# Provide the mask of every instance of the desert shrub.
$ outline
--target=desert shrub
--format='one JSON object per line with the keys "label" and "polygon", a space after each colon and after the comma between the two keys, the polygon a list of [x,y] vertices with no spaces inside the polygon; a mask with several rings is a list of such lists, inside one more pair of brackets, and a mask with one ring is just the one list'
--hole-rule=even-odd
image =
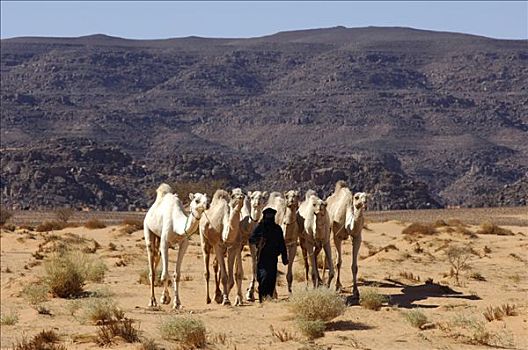
{"label": "desert shrub", "polygon": [[59,208],[54,211],[55,216],[58,222],[67,223],[74,213],[74,210],[71,208]]}
{"label": "desert shrub", "polygon": [[270,330],[273,337],[276,338],[281,342],[286,342],[294,339],[294,336],[287,330],[283,329],[275,330],[273,326],[271,324],[270,326]]}
{"label": "desert shrub", "polygon": [[[149,272],[149,268],[147,267],[146,269],[142,270],[139,274],[138,283],[146,285],[150,285]],[[161,279],[161,268],[162,267],[158,266],[155,275],[155,283],[154,281],[155,286],[162,286]],[[172,286],[172,279],[169,279],[168,284]]]}
{"label": "desert shrub", "polygon": [[133,343],[140,342],[139,333],[139,329],[135,327],[132,320],[124,317],[124,315],[119,319],[113,319],[100,325],[98,330],[97,335],[96,343],[101,346],[107,346],[112,343],[113,340],[116,336],[128,343]]}
{"label": "desert shrub", "polygon": [[434,224],[434,227],[444,227],[449,225],[444,221],[445,220],[440,219],[438,220],[436,220]]}
{"label": "desert shrub", "polygon": [[414,327],[419,328],[428,322],[426,315],[421,311],[419,310],[412,310],[406,313],[405,312],[405,317],[408,322]]}
{"label": "desert shrub", "polygon": [[399,276],[410,281],[416,282],[420,282],[421,280],[419,276],[417,275],[415,275],[411,272],[404,271],[399,273]]}
{"label": "desert shrub", "polygon": [[13,212],[10,210],[2,206],[0,208],[0,226],[2,226],[6,224],[9,219],[13,216]]}
{"label": "desert shrub", "polygon": [[111,242],[108,245],[108,250],[112,251],[116,251],[117,249],[117,247],[115,243]]}
{"label": "desert shrub", "polygon": [[449,226],[455,226],[465,227],[469,226],[467,225],[462,221],[459,219],[450,219],[446,221]]}
{"label": "desert shrub", "polygon": [[65,298],[77,296],[83,291],[83,287],[86,281],[101,282],[107,269],[103,262],[99,260],[89,258],[87,255],[80,252],[67,252],[53,254],[45,263],[46,276],[44,279],[45,283],[54,296]]}
{"label": "desert shrub", "polygon": [[83,317],[82,317],[85,322],[91,322],[95,324],[101,324],[105,322],[108,322],[114,319],[118,320],[123,319],[124,315],[113,300],[108,298],[96,298],[88,300],[84,309]]}
{"label": "desert shrub", "polygon": [[480,229],[476,232],[479,234],[484,234],[503,235],[514,235],[514,233],[510,230],[502,228],[492,223],[483,223],[480,227]]}
{"label": "desert shrub", "polygon": [[79,260],[78,258],[69,253],[63,254],[55,254],[48,259],[45,264],[46,277],[44,279],[45,282],[54,296],[65,298],[77,296],[83,291],[83,287],[86,280],[86,273],[84,263],[84,259]]}
{"label": "desert shrub", "polygon": [[413,223],[402,230],[402,234],[409,235],[431,235],[437,233],[436,229],[432,224]]}
{"label": "desert shrub", "polygon": [[124,226],[119,230],[123,233],[130,234],[131,234],[137,231],[143,230],[143,223],[141,220],[133,219],[124,219],[121,224]]}
{"label": "desert shrub", "polygon": [[49,288],[46,285],[38,283],[33,283],[25,286],[22,292],[23,297],[34,307],[38,307],[42,303],[47,301],[48,299]]}
{"label": "desert shrub", "polygon": [[346,306],[344,300],[335,292],[327,288],[316,288],[318,289],[301,290],[294,294],[290,300],[290,308],[297,318],[307,320],[320,320],[327,322],[344,313]]}
{"label": "desert shrub", "polygon": [[18,322],[19,318],[18,313],[16,310],[11,309],[5,313],[1,313],[0,316],[0,324],[3,325],[14,325]]}
{"label": "desert shrub", "polygon": [[14,232],[16,229],[16,225],[10,223],[6,223],[2,225],[2,228],[7,231]]}
{"label": "desert shrub", "polygon": [[94,218],[92,218],[84,223],[84,227],[88,228],[89,229],[99,229],[106,228],[106,224],[98,219]]}
{"label": "desert shrub", "polygon": [[297,319],[297,325],[302,334],[306,336],[309,339],[313,339],[323,337],[326,326],[325,322],[321,320],[311,320]]}
{"label": "desert shrub", "polygon": [[371,310],[379,310],[384,303],[388,302],[388,298],[384,295],[379,293],[376,288],[370,288],[363,291],[360,296],[360,305],[365,308]]}
{"label": "desert shrub", "polygon": [[446,251],[447,258],[451,266],[451,270],[452,274],[455,278],[457,284],[459,284],[459,277],[461,272],[470,268],[468,261],[471,255],[471,249],[465,246],[450,246]]}
{"label": "desert shrub", "polygon": [[187,346],[200,348],[205,346],[206,340],[206,328],[202,321],[198,319],[190,317],[180,317],[171,317],[164,320],[160,326],[160,332],[163,339],[169,340],[178,341]]}
{"label": "desert shrub", "polygon": [[44,221],[43,223],[39,224],[35,227],[35,231],[40,232],[44,232],[56,230],[61,230],[65,228],[66,227],[65,223],[57,221]]}
{"label": "desert shrub", "polygon": [[65,350],[67,349],[64,345],[60,344],[56,344],[60,339],[57,333],[53,330],[43,330],[29,340],[26,338],[24,338],[13,345],[13,350]]}

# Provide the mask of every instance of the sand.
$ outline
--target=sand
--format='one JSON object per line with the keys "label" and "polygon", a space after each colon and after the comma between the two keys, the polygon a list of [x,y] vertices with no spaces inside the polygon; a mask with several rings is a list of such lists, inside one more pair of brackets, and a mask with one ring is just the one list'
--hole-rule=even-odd
{"label": "sand", "polygon": [[[324,337],[309,342],[296,328],[293,313],[289,310],[285,276],[281,274],[278,290],[278,300],[262,304],[247,302],[240,307],[206,304],[205,287],[199,237],[194,235],[183,263],[180,296],[184,309],[173,311],[170,305],[164,305],[158,310],[148,309],[149,287],[138,282],[140,272],[146,269],[147,265],[142,231],[122,234],[120,225],[94,230],[78,227],[52,232],[64,238],[69,233],[96,240],[102,246],[92,255],[105,262],[109,269],[103,283],[88,283],[84,289],[89,292],[105,290],[140,327],[141,336],[154,339],[159,346],[170,349],[178,345],[160,338],[159,323],[171,315],[193,315],[205,323],[208,334],[208,348],[219,349],[478,349],[487,347],[481,344],[472,344],[469,337],[456,336],[463,328],[450,326],[454,319],[464,317],[482,321],[487,330],[498,336],[491,342],[516,349],[528,349],[528,292],[527,266],[528,226],[511,225],[503,226],[513,231],[514,235],[504,236],[461,233],[456,227],[441,227],[435,235],[407,237],[400,232],[411,222],[424,220],[422,211],[414,219],[410,210],[400,220],[371,217],[363,233],[364,243],[361,248],[359,266],[360,292],[373,287],[391,299],[378,311],[367,310],[351,299],[351,242],[346,241],[342,277],[345,290],[342,294],[351,302],[345,313],[330,323]],[[44,329],[54,329],[60,334],[62,343],[70,349],[99,349],[94,340],[98,327],[81,319],[82,309],[72,316],[66,306],[75,302],[86,303],[89,297],[72,300],[54,298],[44,304],[53,315],[39,315],[21,294],[24,286],[37,281],[45,274],[42,264],[33,255],[49,233],[37,233],[19,229],[12,231],[1,230],[1,297],[2,315],[15,310],[20,318],[15,325],[1,325],[1,347],[9,348],[24,336],[29,337]],[[469,261],[472,269],[462,272],[459,284],[449,275],[450,267],[445,251],[448,246],[457,244],[472,248],[473,253]],[[482,314],[488,306],[499,306],[507,303],[516,306],[517,315],[487,322]],[[419,308],[435,328],[422,330],[409,325],[404,316],[409,310]],[[499,210],[496,217],[513,217],[515,223],[528,221],[528,215],[519,210],[511,213]],[[271,334],[270,325],[276,330],[286,330],[294,339],[282,342]],[[139,345],[116,340],[109,348],[138,349]],[[244,262],[245,275],[244,290],[249,283],[250,259],[246,251]],[[176,251],[171,250],[169,269],[173,270]],[[303,288],[305,284],[296,278],[293,285],[296,290]],[[478,232],[478,225],[464,227],[471,232]],[[296,276],[301,274],[301,264],[295,264]],[[478,272],[486,281],[471,279]],[[156,286],[156,296],[159,300],[162,288]],[[109,250],[109,243],[115,243],[117,251]],[[234,289],[229,297],[234,301]],[[476,218],[467,221],[475,224]],[[279,270],[286,272],[281,264]]]}

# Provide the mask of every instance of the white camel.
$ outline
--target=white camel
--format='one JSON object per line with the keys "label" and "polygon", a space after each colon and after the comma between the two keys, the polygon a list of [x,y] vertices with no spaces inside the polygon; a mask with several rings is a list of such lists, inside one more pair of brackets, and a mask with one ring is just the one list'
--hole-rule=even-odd
{"label": "white camel", "polygon": [[173,277],[174,297],[173,308],[180,308],[179,290],[180,272],[183,259],[189,243],[188,237],[198,230],[199,221],[207,205],[207,196],[201,193],[189,194],[190,201],[190,214],[186,215],[182,204],[177,195],[172,193],[172,188],[166,184],[161,184],[158,188],[155,202],[148,211],[144,220],[144,234],[148,257],[151,294],[149,306],[154,307],[158,305],[153,291],[157,265],[159,261],[159,254],[161,250],[162,269],[161,280],[163,284],[163,291],[160,300],[161,304],[169,304],[171,299],[168,289],[168,254],[169,246],[178,245],[178,255],[175,270]]}
{"label": "white camel", "polygon": [[[244,203],[241,213],[240,231],[242,242],[241,250],[247,244],[250,236],[258,223],[261,219],[266,197],[267,197],[267,192],[255,191],[249,191]],[[251,253],[252,265],[252,276],[251,281],[246,293],[246,300],[251,301],[255,301],[254,293],[257,269],[256,254],[256,247],[253,245],[249,245]],[[236,266],[239,266],[238,262]]]}
{"label": "white camel", "polygon": [[[201,244],[203,255],[205,271],[206,287],[206,302],[210,304],[211,300],[209,294],[209,255],[214,248],[217,265],[220,270],[220,276],[215,270],[215,300],[219,303],[226,305],[230,304],[229,297],[229,293],[234,284],[233,270],[235,261],[237,265],[236,270],[237,295],[235,305],[243,304],[242,286],[243,270],[241,256],[240,216],[244,201],[244,195],[239,188],[233,190],[231,195],[223,190],[217,190],[214,195],[210,207],[200,221],[200,230]],[[227,269],[225,262],[224,257],[227,249]],[[219,286],[221,281],[223,288],[223,292],[221,292]]]}
{"label": "white camel", "polygon": [[353,212],[349,209],[347,210],[346,229],[349,231],[352,238],[352,266],[351,266],[353,277],[353,294],[355,297],[359,297],[359,291],[357,287],[357,278],[358,266],[357,264],[359,251],[362,240],[362,232],[364,225],[364,212],[366,209],[368,194],[363,192],[354,193],[353,202]]}
{"label": "white camel", "polygon": [[270,196],[267,206],[276,210],[275,222],[280,225],[284,236],[289,261],[287,271],[286,277],[288,285],[288,290],[290,294],[292,293],[293,271],[293,265],[297,250],[298,241],[300,241],[305,267],[305,273],[307,284],[309,279],[309,268],[303,233],[304,228],[303,219],[298,213],[299,205],[299,192],[295,190],[290,190],[282,194],[278,192],[273,192]]}
{"label": "white camel", "polygon": [[329,266],[329,276],[326,285],[329,286],[334,276],[334,271],[330,243],[330,222],[326,207],[326,202],[320,199],[313,190],[309,190],[305,195],[305,201],[302,202],[299,208],[299,214],[304,220],[304,242],[307,252],[308,258],[310,262],[312,282],[314,287],[318,287],[321,283],[317,265],[317,257],[323,248],[325,252],[326,266]]}

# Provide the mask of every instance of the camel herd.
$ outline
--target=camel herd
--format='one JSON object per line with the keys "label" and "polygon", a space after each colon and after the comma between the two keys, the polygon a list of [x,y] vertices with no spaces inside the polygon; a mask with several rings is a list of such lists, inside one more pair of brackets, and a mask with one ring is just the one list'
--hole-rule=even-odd
{"label": "camel herd", "polygon": [[[321,278],[316,260],[321,251],[325,252],[325,264],[329,271],[328,278],[324,284],[329,288],[335,274],[330,242],[332,237],[337,251],[336,269],[337,273],[335,287],[338,291],[342,288],[340,273],[342,262],[342,242],[350,236],[352,240],[352,256],[353,294],[358,298],[357,277],[357,262],[364,219],[364,212],[368,195],[362,192],[353,194],[344,181],[338,181],[334,191],[325,201],[319,198],[315,191],[309,190],[301,202],[299,191],[291,190],[285,193],[256,191],[245,194],[238,187],[230,192],[217,189],[208,207],[208,195],[199,193],[189,194],[190,203],[187,214],[180,199],[167,184],[161,184],[157,190],[156,200],[148,211],[144,220],[144,234],[147,249],[151,292],[149,307],[158,306],[154,293],[155,272],[161,256],[162,268],[161,279],[163,290],[160,300],[161,304],[169,304],[171,300],[168,288],[168,247],[178,246],[178,254],[173,279],[174,295],[173,308],[181,308],[178,290],[181,273],[181,265],[192,234],[199,233],[203,257],[206,286],[206,304],[211,302],[209,286],[210,274],[210,253],[214,252],[213,268],[215,283],[215,302],[230,305],[229,295],[236,282],[237,290],[235,305],[243,304],[242,282],[243,278],[242,251],[254,229],[260,220],[264,209],[270,207],[277,211],[275,221],[282,229],[287,247],[289,259],[286,275],[289,293],[292,293],[293,264],[296,260],[297,247],[301,246],[303,263],[307,284],[311,280],[314,288],[322,285],[326,267]],[[256,246],[250,245],[252,261],[252,274],[245,298],[249,301],[255,300],[254,296],[256,277]]]}

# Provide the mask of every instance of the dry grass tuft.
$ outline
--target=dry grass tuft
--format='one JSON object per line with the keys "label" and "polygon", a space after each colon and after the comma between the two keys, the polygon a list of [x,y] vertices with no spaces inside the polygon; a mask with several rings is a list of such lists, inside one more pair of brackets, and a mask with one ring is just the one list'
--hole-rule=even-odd
{"label": "dry grass tuft", "polygon": [[88,228],[89,229],[99,229],[106,228],[106,224],[98,219],[94,218],[92,218],[84,223],[84,227]]}
{"label": "dry grass tuft", "polygon": [[481,281],[486,281],[486,279],[481,273],[477,272],[472,272],[469,277],[474,280]]}
{"label": "dry grass tuft", "polygon": [[50,289],[46,285],[37,283],[33,283],[25,286],[22,291],[22,295],[34,308],[38,308],[42,303],[47,301],[49,297],[48,294]]}
{"label": "dry grass tuft", "polygon": [[283,329],[275,330],[273,326],[271,325],[270,324],[270,329],[272,336],[276,338],[281,342],[287,342],[291,340],[294,340],[295,338],[292,333],[285,329]]}
{"label": "dry grass tuft", "polygon": [[53,330],[44,330],[39,333],[29,340],[24,338],[13,345],[13,350],[65,350],[67,349],[64,345],[60,344],[56,344],[60,339],[57,333]]}
{"label": "dry grass tuft", "polygon": [[114,319],[105,323],[100,325],[97,333],[97,337],[96,341],[98,345],[103,346],[108,346],[113,342],[114,338],[118,337],[128,343],[133,343],[140,342],[139,333],[139,329],[133,326],[134,321],[130,319],[124,317],[120,319]]}
{"label": "dry grass tuft", "polygon": [[421,327],[428,322],[427,316],[421,311],[416,309],[405,313],[405,317],[408,322],[414,327],[419,328]]}
{"label": "dry grass tuft", "polygon": [[361,292],[360,298],[360,305],[366,309],[378,311],[384,303],[388,302],[388,298],[384,295],[379,293],[376,288],[369,288]]}
{"label": "dry grass tuft", "polygon": [[19,318],[18,313],[16,310],[11,309],[5,313],[1,313],[0,318],[0,324],[9,326],[10,325],[14,325],[18,322]]}
{"label": "dry grass tuft", "polygon": [[43,223],[39,224],[35,227],[35,231],[40,232],[46,232],[56,230],[61,230],[65,228],[66,224],[62,222],[56,221],[44,221]]}
{"label": "dry grass tuft", "polygon": [[499,332],[494,332],[487,329],[485,323],[482,321],[478,321],[472,318],[468,318],[462,315],[456,315],[456,317],[450,322],[439,324],[441,330],[445,332],[450,336],[458,340],[461,340],[466,343],[477,345],[482,345],[486,346],[508,348],[513,346],[513,339],[509,333],[508,335],[505,331]]}
{"label": "dry grass tuft", "polygon": [[200,320],[195,318],[189,317],[173,316],[162,321],[160,328],[160,332],[163,339],[177,341],[188,347],[192,347],[201,348],[205,346],[206,342],[206,329],[204,323]]}
{"label": "dry grass tuft", "polygon": [[121,225],[124,226],[120,229],[120,233],[131,234],[137,231],[143,230],[143,222],[139,220],[135,219],[126,219],[122,221]]}
{"label": "dry grass tuft", "polygon": [[84,309],[83,320],[89,322],[96,324],[104,324],[105,322],[109,322],[116,318],[118,320],[123,319],[124,315],[123,311],[119,308],[113,300],[109,298],[97,298],[88,300]]}
{"label": "dry grass tuft", "polygon": [[490,322],[494,320],[502,320],[504,317],[509,316],[513,316],[517,315],[516,307],[517,306],[508,304],[504,304],[499,307],[493,307],[491,306],[487,307],[483,314],[486,320]]}
{"label": "dry grass tuft", "polygon": [[417,275],[415,275],[411,272],[404,271],[399,273],[399,276],[407,280],[415,282],[420,282],[421,280],[419,276]]}
{"label": "dry grass tuft", "polygon": [[437,233],[437,231],[434,225],[431,224],[413,223],[412,224],[408,226],[404,229],[402,230],[402,234],[407,235],[432,235]]}
{"label": "dry grass tuft", "polygon": [[479,234],[483,234],[502,235],[514,235],[514,233],[510,230],[502,228],[492,223],[487,222],[489,223],[485,223],[481,224],[480,229],[476,232]]}
{"label": "dry grass tuft", "polygon": [[154,339],[148,338],[146,338],[141,341],[141,344],[138,349],[141,350],[158,350],[160,349]]}

